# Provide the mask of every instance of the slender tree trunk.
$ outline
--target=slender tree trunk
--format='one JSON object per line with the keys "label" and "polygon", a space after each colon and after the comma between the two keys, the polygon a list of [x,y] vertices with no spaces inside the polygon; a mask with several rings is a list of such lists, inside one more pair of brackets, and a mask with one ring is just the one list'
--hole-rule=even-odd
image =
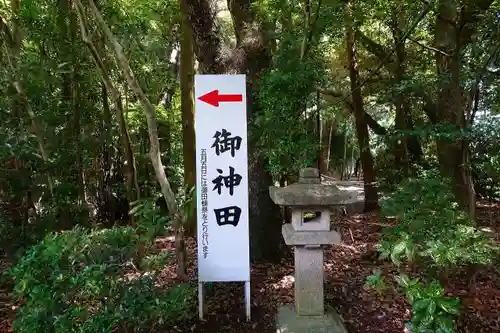
{"label": "slender tree trunk", "polygon": [[320,170],[321,174],[327,174],[329,170],[330,160],[331,140],[334,124],[333,120],[329,119],[323,119],[321,122],[321,135],[320,133],[321,141],[321,146]]}
{"label": "slender tree trunk", "polygon": [[137,179],[136,164],[133,150],[126,120],[122,103],[120,95],[116,101],[115,99],[115,107],[119,125],[121,145],[123,150],[126,163],[125,169],[127,182],[127,196],[129,201],[132,202],[140,198],[140,188]]}
{"label": "slender tree trunk", "polygon": [[[160,148],[158,133],[158,127],[155,113],[155,109],[140,86],[137,80],[121,45],[111,31],[96,6],[93,0],[89,0],[90,9],[94,18],[106,37],[108,44],[115,54],[115,58],[125,76],[130,87],[138,97],[143,107],[143,110],[147,120],[150,145],[150,155],[158,183],[159,183],[168,208],[173,218],[173,227],[175,231],[176,248],[177,256],[177,274],[181,279],[186,279],[186,255],[184,245],[183,227],[184,217],[182,212],[179,208],[167,177],[165,173],[165,168],[161,160]],[[84,10],[80,0],[74,0],[80,11],[83,17]]]}
{"label": "slender tree trunk", "polygon": [[[101,92],[101,96],[103,107],[101,134],[101,160],[100,162],[102,170],[101,175],[101,181],[99,189],[100,207],[110,207],[110,200],[111,196],[110,183],[112,163],[112,153],[111,148],[113,144],[112,141],[112,121],[110,109],[108,101],[108,92],[105,84],[102,84]],[[113,225],[115,220],[111,221],[112,217],[114,218],[114,214],[108,215],[112,212],[109,208],[106,212],[106,216],[110,219],[110,224]]]}
{"label": "slender tree trunk", "polygon": [[[398,89],[394,98],[394,102],[396,110],[396,115],[395,120],[396,130],[399,132],[395,146],[396,165],[401,171],[403,178],[407,178],[409,174],[408,141],[407,128],[408,130],[407,121],[408,116],[406,113],[409,109],[405,98],[405,94]],[[398,13],[400,10],[397,3],[392,5],[391,16],[391,27],[396,50],[396,60],[394,78],[394,83],[396,86],[401,85],[405,75],[405,44],[399,42],[403,34],[400,28]]]}
{"label": "slender tree trunk", "polygon": [[344,144],[342,164],[341,179],[341,180],[345,180],[346,174],[348,174],[349,173],[347,169],[348,166],[347,161],[347,154],[348,138],[345,132],[344,133]]}
{"label": "slender tree trunk", "polygon": [[78,204],[81,206],[86,203],[81,146],[81,107],[79,99],[77,78],[78,70],[78,55],[75,49],[75,43],[77,28],[76,17],[70,8],[71,4],[71,0],[59,0],[59,14],[58,21],[60,30],[63,36],[59,58],[66,60],[69,71],[62,73],[62,100],[65,106],[72,116],[69,128],[68,137],[70,144],[75,148],[75,163],[68,177],[77,184],[78,192]]}
{"label": "slender tree trunk", "polygon": [[126,121],[124,113],[122,99],[116,87],[109,76],[108,71],[105,65],[105,62],[90,39],[88,32],[88,25],[84,15],[83,11],[77,8],[80,22],[80,29],[83,40],[88,47],[92,56],[93,61],[100,73],[106,90],[111,96],[114,103],[117,118],[119,126],[121,144],[125,159],[125,173],[127,181],[127,197],[130,203],[136,200],[140,197],[140,189],[137,180],[136,164],[133,149],[131,143]]}
{"label": "slender tree trunk", "polygon": [[[185,188],[193,188],[196,184],[196,157],[195,144],[193,88],[194,84],[194,48],[191,27],[187,13],[187,8],[184,8],[185,3],[180,1],[182,15],[180,45],[180,64],[181,105],[183,129],[183,152],[184,180]],[[192,205],[193,209],[187,217],[185,226],[187,234],[192,235],[196,234],[196,206]]]}
{"label": "slender tree trunk", "polygon": [[356,46],[353,27],[353,22],[349,19],[346,25],[346,41],[351,91],[356,126],[356,130],[360,152],[360,156],[363,173],[364,186],[365,204],[365,211],[370,211],[378,208],[378,191],[375,182],[375,173],[373,159],[369,145],[369,137],[368,128],[365,120],[362,94],[359,88],[359,75],[356,54]]}
{"label": "slender tree trunk", "polygon": [[[29,101],[28,96],[21,82],[17,69],[17,60],[21,50],[22,38],[23,40],[22,30],[18,20],[20,9],[20,0],[12,0],[11,5],[13,16],[13,27],[11,32],[9,32],[12,38],[10,45],[8,43],[4,43],[6,57],[9,68],[15,74],[12,84],[15,89],[20,101],[28,115],[31,121],[32,129],[35,135],[38,144],[41,157],[45,164],[49,165],[49,154],[45,144],[43,127],[41,122],[35,114]],[[53,195],[53,191],[54,183],[52,177],[51,172],[47,170],[47,184],[51,195]],[[4,28],[9,29],[6,25]]]}

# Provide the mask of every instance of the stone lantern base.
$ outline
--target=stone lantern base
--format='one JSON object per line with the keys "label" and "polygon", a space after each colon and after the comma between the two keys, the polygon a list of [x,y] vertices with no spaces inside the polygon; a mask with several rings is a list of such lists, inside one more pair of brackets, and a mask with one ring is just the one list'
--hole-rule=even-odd
{"label": "stone lantern base", "polygon": [[283,305],[278,311],[276,321],[277,333],[348,333],[339,315],[334,310],[328,309],[323,316],[298,316],[293,305]]}

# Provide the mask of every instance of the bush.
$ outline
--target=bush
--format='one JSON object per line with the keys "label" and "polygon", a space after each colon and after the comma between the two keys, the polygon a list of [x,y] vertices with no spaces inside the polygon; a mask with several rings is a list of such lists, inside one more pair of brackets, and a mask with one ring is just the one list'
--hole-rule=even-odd
{"label": "bush", "polygon": [[381,203],[382,214],[389,217],[395,217],[397,221],[396,227],[385,230],[380,246],[381,257],[390,257],[393,262],[398,264],[401,258],[405,258],[411,261],[415,258],[430,258],[435,265],[442,268],[460,264],[490,264],[499,252],[491,235],[474,227],[473,222],[468,217],[458,206],[452,193],[451,183],[434,172],[426,172],[423,177],[409,179],[402,183],[398,190],[388,199]]}
{"label": "bush", "polygon": [[194,289],[186,284],[163,290],[155,286],[155,273],[142,273],[139,269],[141,256],[149,244],[137,234],[135,229],[128,227],[120,227],[104,230],[87,230],[77,227],[69,231],[46,236],[43,241],[29,249],[16,266],[11,269],[10,274],[14,281],[14,295],[24,303],[17,315],[14,325],[16,332],[113,332],[118,328],[139,331],[156,324],[163,325],[172,323],[175,319],[182,318],[193,303]]}
{"label": "bush", "polygon": [[396,281],[404,290],[408,300],[412,306],[412,316],[411,321],[407,323],[406,327],[413,333],[445,333],[454,332],[453,316],[458,314],[459,310],[459,298],[453,298],[445,297],[444,290],[440,284],[434,280],[426,285],[422,285],[418,278],[410,280],[406,275],[400,275],[395,277]]}
{"label": "bush", "polygon": [[[422,177],[406,179],[389,198],[381,202],[382,215],[396,219],[397,223],[395,227],[385,229],[379,248],[381,258],[389,258],[398,267],[403,260],[411,261],[418,260],[425,263],[430,267],[443,271],[458,265],[492,264],[500,253],[500,249],[495,243],[492,235],[475,227],[474,222],[458,207],[453,194],[450,180],[441,177],[437,172],[424,172]],[[453,316],[458,314],[458,299],[451,299],[444,297],[444,290],[438,282],[429,277],[433,281],[423,286],[418,279],[410,279],[403,274],[395,278],[404,289],[412,306],[412,317],[407,327],[414,333],[437,333],[454,332]],[[378,286],[383,284],[380,274],[372,276],[367,282]]]}

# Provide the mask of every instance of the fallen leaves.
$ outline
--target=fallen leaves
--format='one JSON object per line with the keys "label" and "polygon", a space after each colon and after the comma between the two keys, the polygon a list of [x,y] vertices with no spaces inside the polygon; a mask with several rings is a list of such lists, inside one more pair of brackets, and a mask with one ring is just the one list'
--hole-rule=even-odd
{"label": "fallen leaves", "polygon": [[[410,317],[410,308],[394,284],[387,282],[388,288],[381,294],[363,288],[366,276],[372,274],[374,268],[379,268],[386,277],[395,271],[389,263],[378,261],[374,246],[379,240],[382,227],[394,223],[394,221],[382,220],[375,214],[359,214],[350,216],[337,216],[333,224],[336,230],[342,234],[343,246],[331,246],[325,252],[325,303],[336,309],[345,321],[349,333],[397,333],[406,332],[404,324]],[[197,310],[193,311],[191,318],[160,332],[227,333],[275,333],[275,315],[280,305],[294,302],[294,283],[293,264],[285,262],[280,265],[266,264],[252,265],[251,291],[252,295],[252,320],[248,323],[245,318],[244,295],[243,283],[215,283],[205,298],[206,311],[203,322],[199,320]],[[470,292],[464,273],[458,270],[450,275],[446,291],[449,296],[460,296],[462,301],[462,313],[458,321],[458,333],[489,333],[500,332],[500,277],[492,271],[479,275],[474,294]],[[500,236],[500,206],[486,203],[479,203],[477,213],[480,224],[491,229]],[[196,244],[194,239],[187,239],[186,244],[189,254],[188,274],[192,283],[196,285]],[[0,332],[12,332],[11,325],[15,312],[10,305],[1,309]],[[158,283],[164,287],[176,282],[175,263],[161,271]],[[157,246],[164,251],[174,251],[173,239],[164,238],[157,241]],[[3,296],[8,292],[4,289]]]}

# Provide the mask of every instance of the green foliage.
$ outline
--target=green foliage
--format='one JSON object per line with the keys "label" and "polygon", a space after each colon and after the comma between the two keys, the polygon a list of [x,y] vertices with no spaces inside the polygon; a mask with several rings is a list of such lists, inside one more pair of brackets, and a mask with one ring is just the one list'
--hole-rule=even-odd
{"label": "green foliage", "polygon": [[166,234],[166,227],[169,223],[169,217],[161,211],[159,206],[157,204],[158,198],[144,198],[131,203],[131,208],[130,213],[136,220],[138,227],[138,231],[143,234],[148,239],[150,239],[158,236],[162,236]]}
{"label": "green foliage", "polygon": [[397,188],[397,185],[404,179],[403,174],[401,168],[395,167],[396,163],[395,155],[393,149],[389,149],[385,148],[385,149],[379,151],[375,157],[374,160],[376,168],[376,173],[377,181],[381,190],[387,190],[391,191]]}
{"label": "green foliage", "polygon": [[413,333],[451,333],[455,332],[454,325],[454,318],[459,312],[459,298],[453,298],[445,297],[444,290],[438,282],[434,280],[426,285],[422,285],[418,278],[412,279],[403,274],[395,277],[396,282],[403,288],[412,307],[412,314],[411,321],[407,324],[407,328]]}
{"label": "green foliage", "polygon": [[386,286],[380,269],[373,269],[373,274],[366,277],[364,287],[366,289],[372,289],[376,291],[378,293],[382,293],[386,288]]}
{"label": "green foliage", "polygon": [[500,118],[496,117],[478,117],[472,130],[471,155],[471,162],[475,185],[475,189],[478,196],[491,200],[500,200],[500,147],[498,143],[500,139]]}
{"label": "green foliage", "polygon": [[[424,172],[420,178],[411,178],[404,181],[390,197],[382,202],[382,214],[396,219],[396,226],[385,230],[379,246],[380,258],[388,258],[398,267],[404,259],[409,262],[417,260],[429,266],[444,270],[460,265],[475,264],[490,265],[500,253],[500,249],[495,243],[491,234],[473,226],[473,223],[464,212],[459,209],[452,194],[451,183],[434,172]],[[394,278],[403,288],[412,307],[412,318],[406,327],[413,333],[454,333],[454,318],[458,313],[459,300],[445,297],[443,288],[435,279],[425,285],[421,284],[419,278],[411,279],[404,273]]]}
{"label": "green foliage", "polygon": [[180,191],[176,195],[177,202],[185,220],[186,221],[190,220],[194,211],[195,213],[196,203],[196,191],[195,185],[191,187],[182,187]]}
{"label": "green foliage", "polygon": [[173,254],[169,252],[163,252],[165,251],[154,254],[147,256],[141,260],[141,262],[140,266],[147,271],[154,271],[159,270],[167,265],[173,258]]}
{"label": "green foliage", "polygon": [[383,215],[396,218],[398,224],[393,231],[396,235],[405,232],[409,233],[416,242],[421,242],[424,240],[431,240],[441,236],[441,231],[448,231],[458,224],[465,225],[470,225],[471,223],[466,214],[459,209],[454,196],[451,190],[451,184],[449,180],[442,177],[435,172],[426,172],[422,177],[406,179],[400,186],[388,199],[381,202],[382,211]]}
{"label": "green foliage", "polygon": [[[262,86],[258,97],[259,105],[262,110],[255,119],[256,130],[254,134],[261,148],[261,152],[268,160],[268,167],[271,173],[277,178],[285,175],[298,173],[299,169],[311,164],[313,160],[318,154],[318,143],[313,134],[315,124],[304,116],[306,109],[312,107],[316,84],[323,79],[325,71],[321,61],[314,57],[301,60],[299,56],[300,52],[297,43],[284,40],[274,58],[273,70],[265,74]],[[317,112],[310,109],[312,113]]]}
{"label": "green foliage", "polygon": [[[138,235],[135,229],[128,227],[118,227],[106,230],[93,230],[89,231],[77,227],[69,231],[58,234],[49,234],[43,241],[29,249],[19,262],[9,271],[15,283],[14,296],[25,302],[18,313],[14,325],[17,332],[112,332],[117,327],[131,327],[137,330],[148,327],[153,324],[166,325],[184,316],[186,311],[192,305],[194,290],[185,284],[163,290],[155,286],[155,275],[142,273],[136,270],[143,246],[143,238]],[[142,263],[153,269],[155,259],[150,258]]]}
{"label": "green foliage", "polygon": [[450,182],[430,171],[420,178],[411,178],[402,183],[399,189],[386,200],[382,202],[382,214],[396,218],[398,224],[393,228],[389,228],[385,230],[379,249],[382,258],[390,257],[393,263],[399,265],[402,259],[412,260],[416,258],[430,258],[434,264],[441,268],[459,264],[489,264],[500,252],[491,235],[472,226],[472,222],[464,212],[460,210],[454,200]]}

